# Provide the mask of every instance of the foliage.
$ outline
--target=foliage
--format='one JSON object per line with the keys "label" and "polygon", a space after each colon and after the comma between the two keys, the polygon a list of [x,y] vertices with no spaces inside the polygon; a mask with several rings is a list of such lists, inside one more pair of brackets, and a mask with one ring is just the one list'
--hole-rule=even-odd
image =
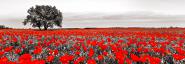
{"label": "foliage", "polygon": [[62,27],[61,23],[62,24],[63,15],[62,17],[62,12],[59,11],[61,10],[57,10],[55,6],[43,5],[37,5],[34,7],[30,7],[32,8],[28,9],[28,11],[27,11],[29,15],[27,15],[27,16],[23,23],[25,26],[28,22],[29,23],[33,26],[31,27],[38,27],[40,30],[42,26],[43,28],[44,26],[45,31],[46,30],[49,28],[47,27],[52,28],[54,27],[54,25],[61,27]]}

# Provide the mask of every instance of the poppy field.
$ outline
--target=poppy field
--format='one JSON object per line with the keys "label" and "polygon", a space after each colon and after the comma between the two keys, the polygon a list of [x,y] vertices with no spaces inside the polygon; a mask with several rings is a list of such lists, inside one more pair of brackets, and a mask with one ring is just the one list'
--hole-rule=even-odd
{"label": "poppy field", "polygon": [[125,29],[119,28],[102,28],[98,29],[71,29],[51,30],[43,31],[27,29],[0,29],[0,64],[184,64],[185,62],[185,29],[181,28],[177,29],[176,28],[160,29],[145,29],[139,28],[131,29],[123,28]]}

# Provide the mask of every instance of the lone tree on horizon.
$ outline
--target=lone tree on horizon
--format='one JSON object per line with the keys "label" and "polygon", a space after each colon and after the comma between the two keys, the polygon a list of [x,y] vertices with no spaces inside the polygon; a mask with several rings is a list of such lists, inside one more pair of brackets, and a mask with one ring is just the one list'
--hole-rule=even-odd
{"label": "lone tree on horizon", "polygon": [[37,5],[35,7],[31,7],[31,8],[27,10],[29,11],[27,11],[29,15],[27,15],[27,16],[23,23],[25,25],[29,23],[31,23],[29,24],[33,26],[31,27],[38,27],[41,31],[41,29],[43,26],[45,31],[46,30],[49,28],[53,28],[55,24],[57,26],[62,27],[61,23],[62,24],[63,17],[62,14],[63,13],[59,11],[61,10],[56,9],[56,8],[55,6],[43,5]]}

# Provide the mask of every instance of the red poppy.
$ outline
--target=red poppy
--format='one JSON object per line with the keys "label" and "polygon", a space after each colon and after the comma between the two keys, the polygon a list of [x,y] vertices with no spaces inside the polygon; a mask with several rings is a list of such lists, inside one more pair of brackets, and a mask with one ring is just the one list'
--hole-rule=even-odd
{"label": "red poppy", "polygon": [[102,50],[106,50],[107,46],[105,45],[99,45],[101,49]]}
{"label": "red poppy", "polygon": [[21,49],[15,49],[15,53],[18,54],[21,52]]}
{"label": "red poppy", "polygon": [[161,62],[161,59],[156,57],[152,58],[154,59],[154,63],[155,62],[158,64],[162,63]]}
{"label": "red poppy", "polygon": [[48,56],[47,59],[48,62],[52,62],[54,60],[54,56]]}
{"label": "red poppy", "polygon": [[75,55],[79,55],[80,53],[81,52],[77,51],[76,50]]}
{"label": "red poppy", "polygon": [[60,56],[60,61],[63,63],[68,63],[69,61],[67,56],[62,56],[61,58]]}
{"label": "red poppy", "polygon": [[111,38],[107,38],[108,43],[109,42],[112,42]]}
{"label": "red poppy", "polygon": [[140,47],[138,48],[137,49],[138,52],[142,52],[142,48]]}
{"label": "red poppy", "polygon": [[79,64],[79,62],[83,62],[85,59],[85,57],[78,57],[74,62],[74,64]]}
{"label": "red poppy", "polygon": [[184,56],[177,54],[173,54],[174,59],[176,60],[180,60],[184,59]]}
{"label": "red poppy", "polygon": [[161,60],[159,58],[155,57],[150,57],[149,59],[149,63],[152,64],[160,64],[161,62]]}
{"label": "red poppy", "polygon": [[119,39],[118,42],[118,43],[122,43],[124,41]]}
{"label": "red poppy", "polygon": [[0,56],[4,55],[5,52],[4,51],[0,51]]}
{"label": "red poppy", "polygon": [[87,47],[83,44],[82,43],[83,50],[86,52],[87,51]]}
{"label": "red poppy", "polygon": [[91,48],[90,48],[88,56],[91,57],[94,55],[94,50]]}
{"label": "red poppy", "polygon": [[8,60],[9,61],[7,57],[4,57],[0,58],[0,63],[3,64],[7,64]]}
{"label": "red poppy", "polygon": [[79,61],[76,60],[72,63],[76,64],[79,64]]}
{"label": "red poppy", "polygon": [[176,49],[179,54],[184,55],[185,55],[185,51],[181,48],[179,47],[174,48]]}
{"label": "red poppy", "polygon": [[8,64],[18,64],[15,62],[9,61]]}
{"label": "red poppy", "polygon": [[54,44],[55,46],[59,46],[60,45],[60,41],[56,41]]}
{"label": "red poppy", "polygon": [[103,55],[98,55],[97,59],[98,57],[98,60],[103,60],[104,56],[103,58]]}
{"label": "red poppy", "polygon": [[92,41],[90,44],[93,46],[96,46],[97,42],[96,41]]}
{"label": "red poppy", "polygon": [[144,55],[140,57],[140,61],[142,62],[146,62],[150,57],[149,55]]}
{"label": "red poppy", "polygon": [[132,61],[131,60],[127,58],[125,61],[127,64],[132,64]]}
{"label": "red poppy", "polygon": [[8,52],[12,50],[13,48],[13,46],[8,46],[10,47],[7,47],[3,50],[6,52]]}
{"label": "red poppy", "polygon": [[35,54],[40,54],[42,51],[42,47],[36,47],[36,49],[32,52]]}
{"label": "red poppy", "polygon": [[113,52],[117,51],[117,48],[114,44],[112,45],[111,46],[112,51],[115,51]]}
{"label": "red poppy", "polygon": [[40,46],[41,46],[41,42],[38,42],[37,45]]}
{"label": "red poppy", "polygon": [[54,50],[53,52],[55,56],[56,55],[58,54],[58,50]]}
{"label": "red poppy", "polygon": [[73,46],[77,49],[75,50],[80,50],[80,46],[76,45]]}
{"label": "red poppy", "polygon": [[120,59],[118,59],[118,64],[124,64],[124,59],[122,58]]}
{"label": "red poppy", "polygon": [[24,44],[23,43],[21,47],[24,48],[27,46]]}
{"label": "red poppy", "polygon": [[87,64],[96,64],[96,61],[93,59],[89,59],[88,61],[87,59]]}
{"label": "red poppy", "polygon": [[29,62],[31,62],[32,56],[29,54],[24,54],[20,56],[19,59],[19,63],[22,64]]}
{"label": "red poppy", "polygon": [[32,44],[33,42],[33,40],[29,40],[29,44]]}
{"label": "red poppy", "polygon": [[33,59],[32,64],[45,64],[45,61],[43,60],[34,60]]}
{"label": "red poppy", "polygon": [[60,62],[65,63],[63,64],[68,64],[69,62],[69,61],[73,60],[74,56],[70,55],[65,55],[60,57]]}
{"label": "red poppy", "polygon": [[133,54],[131,54],[131,58],[132,60],[137,62],[138,60],[139,62],[139,57]]}
{"label": "red poppy", "polygon": [[107,56],[108,52],[105,52],[104,50],[103,55],[106,56]]}

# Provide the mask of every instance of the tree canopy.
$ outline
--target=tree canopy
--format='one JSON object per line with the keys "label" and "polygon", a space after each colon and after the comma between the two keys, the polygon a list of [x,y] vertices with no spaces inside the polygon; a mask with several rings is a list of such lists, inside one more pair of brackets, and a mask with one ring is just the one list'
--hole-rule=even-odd
{"label": "tree canopy", "polygon": [[27,25],[29,22],[31,26],[32,24],[32,27],[38,27],[41,31],[41,29],[43,26],[45,31],[46,30],[49,28],[53,28],[55,26],[62,27],[62,21],[63,19],[62,12],[59,11],[61,10],[56,9],[56,8],[55,6],[45,5],[37,5],[34,7],[30,7],[32,8],[28,9],[28,12],[27,10],[28,14],[26,18],[23,23],[25,25]]}

